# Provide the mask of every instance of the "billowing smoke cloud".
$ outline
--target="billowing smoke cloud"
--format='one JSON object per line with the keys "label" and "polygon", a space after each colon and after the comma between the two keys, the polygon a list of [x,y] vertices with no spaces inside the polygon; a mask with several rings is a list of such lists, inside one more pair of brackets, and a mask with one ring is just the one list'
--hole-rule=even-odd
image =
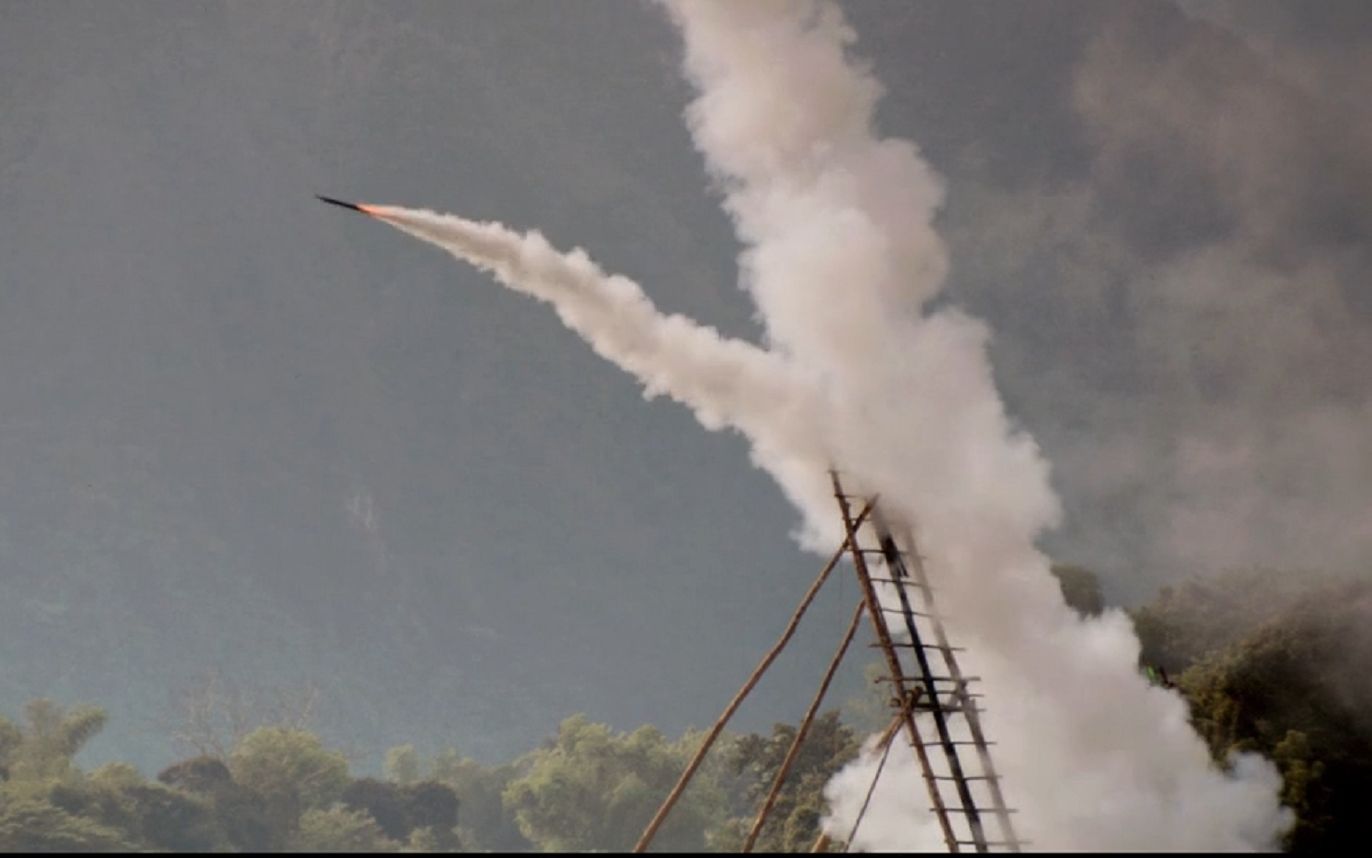
{"label": "billowing smoke cloud", "polygon": [[[484,269],[512,288],[548,302],[598,353],[640,378],[649,394],[664,393],[692,407],[707,428],[734,427],[750,438],[755,460],[774,476],[805,517],[804,542],[830,551],[841,537],[825,471],[835,463],[859,492],[880,492],[886,517],[914,528],[956,642],[968,646],[967,671],[984,677],[990,707],[984,718],[1021,835],[1048,849],[1237,849],[1271,847],[1288,816],[1277,807],[1278,775],[1257,758],[1240,758],[1228,775],[1213,767],[1178,695],[1150,686],[1134,671],[1139,647],[1127,617],[1116,611],[1084,621],[1066,607],[1035,541],[1060,515],[1045,463],[1033,441],[1012,425],[996,391],[986,353],[988,329],[956,309],[929,310],[948,268],[944,245],[930,225],[943,196],[940,184],[910,142],[880,139],[872,127],[880,85],[845,53],[854,38],[835,5],[813,2],[680,2],[667,5],[684,38],[686,70],[701,94],[687,111],[691,129],[743,240],[742,279],[766,327],[767,349],[726,339],[681,317],[661,315],[633,282],[602,273],[580,250],[559,254],[538,233],[520,235],[498,225],[397,208],[373,209],[387,221]],[[911,755],[893,753],[855,849],[917,849],[941,846]],[[845,837],[876,763],[868,755],[830,784],[832,834]]]}
{"label": "billowing smoke cloud", "polygon": [[[919,528],[921,544],[958,626],[997,701],[986,724],[997,738],[1009,796],[1023,808],[1023,833],[1042,848],[1228,848],[1265,845],[1278,827],[1274,773],[1262,766],[1229,780],[1213,771],[1177,697],[1148,688],[1133,672],[1138,646],[1122,614],[1080,623],[1064,607],[1033,541],[1058,513],[1044,464],[1031,441],[1011,428],[990,376],[983,328],[952,310],[919,316],[918,309],[941,288],[945,266],[941,242],[930,228],[941,190],[910,144],[877,138],[871,124],[879,86],[843,54],[853,37],[834,6],[785,3],[718,4],[681,2],[671,7],[686,39],[686,65],[702,94],[689,113],[696,142],[725,188],[727,204],[749,249],[742,260],[744,276],[775,346],[828,381],[836,460]],[[900,842],[914,812],[874,817],[867,845],[912,848],[933,843]],[[816,497],[805,509],[816,529],[832,517],[830,500]]]}
{"label": "billowing smoke cloud", "polygon": [[1093,4],[1099,20],[1086,28],[1057,97],[1072,114],[1053,125],[1053,136],[1083,142],[1070,171],[1051,172],[1032,162],[1011,181],[963,170],[943,225],[959,262],[953,287],[963,301],[998,315],[995,356],[1002,386],[1049,453],[1071,520],[1051,544],[1065,557],[1106,573],[1113,594],[1149,599],[1160,580],[1254,565],[1366,574],[1372,554],[1372,394],[1364,368],[1372,363],[1372,294],[1366,276],[1372,254],[1372,105],[1357,96],[1372,84],[1372,32],[1368,4],[1187,1],[1205,20],[1192,20],[1163,4]]}

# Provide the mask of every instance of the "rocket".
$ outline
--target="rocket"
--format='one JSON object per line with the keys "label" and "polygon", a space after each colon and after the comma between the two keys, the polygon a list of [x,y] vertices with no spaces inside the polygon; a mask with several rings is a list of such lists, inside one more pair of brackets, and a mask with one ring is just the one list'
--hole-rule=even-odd
{"label": "rocket", "polygon": [[370,207],[364,204],[358,204],[316,194],[316,198],[322,202],[338,206],[372,216],[376,216],[376,212]]}

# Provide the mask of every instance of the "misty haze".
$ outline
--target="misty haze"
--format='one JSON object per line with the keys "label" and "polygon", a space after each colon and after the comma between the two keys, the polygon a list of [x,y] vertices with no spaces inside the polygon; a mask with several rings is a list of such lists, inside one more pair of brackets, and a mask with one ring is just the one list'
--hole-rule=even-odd
{"label": "misty haze", "polygon": [[[1372,302],[1372,108],[1372,8],[1361,2],[996,0],[644,0],[155,4],[0,0],[0,764],[0,851],[686,851],[1314,850],[1350,843],[1370,827],[1361,807],[1372,784]],[[786,644],[716,739],[708,730],[781,635]],[[839,560],[791,636],[787,621],[830,556]],[[810,703],[832,658],[833,683]]]}

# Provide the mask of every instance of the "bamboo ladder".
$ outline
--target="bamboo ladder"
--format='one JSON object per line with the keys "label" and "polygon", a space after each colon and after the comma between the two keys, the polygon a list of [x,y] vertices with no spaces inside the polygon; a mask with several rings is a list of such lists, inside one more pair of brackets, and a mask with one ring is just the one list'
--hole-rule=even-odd
{"label": "bamboo ladder", "polygon": [[[933,601],[932,589],[910,532],[901,534],[910,550],[903,550],[876,508],[876,499],[846,495],[836,471],[829,472],[846,538],[810,587],[775,645],[768,651],[706,735],[702,744],[636,844],[634,852],[645,852],[724,727],[789,640],[815,596],[845,554],[849,556],[863,595],[745,840],[742,851],[751,851],[767,820],[834,675],[865,613],[888,672],[880,680],[890,684],[893,719],[879,742],[882,766],[897,734],[903,731],[921,769],[933,812],[949,853],[971,847],[979,853],[998,848],[1018,852],[1023,844],[1016,836],[981,726],[975,695],[967,689],[978,678],[963,676]],[[985,831],[988,813],[1000,829],[994,839]],[[812,851],[827,851],[831,840],[822,834]],[[866,811],[866,802],[847,839],[850,844]],[[964,762],[962,748],[974,749],[973,759]],[[867,795],[868,802],[877,783],[874,778]]]}

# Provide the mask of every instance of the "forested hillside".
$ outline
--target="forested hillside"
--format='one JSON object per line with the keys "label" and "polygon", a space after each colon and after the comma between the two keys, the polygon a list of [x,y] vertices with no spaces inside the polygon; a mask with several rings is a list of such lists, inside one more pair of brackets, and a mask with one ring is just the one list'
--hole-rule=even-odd
{"label": "forested hillside", "polygon": [[[278,696],[270,706],[250,706],[223,688],[208,684],[191,697],[165,738],[197,752],[149,777],[127,763],[111,763],[86,771],[74,761],[107,722],[99,707],[36,700],[12,720],[0,718],[0,848],[6,851],[572,851],[629,849],[701,740],[698,733],[671,739],[649,724],[624,733],[573,714],[543,744],[501,765],[482,765],[452,748],[427,757],[408,745],[390,749],[383,779],[357,776],[344,750],[329,747],[308,726],[314,700],[308,693]],[[1372,677],[1372,583],[1357,579],[1250,569],[1165,590],[1132,614],[1144,645],[1140,668],[1181,690],[1192,703],[1193,721],[1222,764],[1231,751],[1257,751],[1275,760],[1285,779],[1283,798],[1299,819],[1286,844],[1293,852],[1335,848],[1369,831],[1362,805],[1372,786]],[[736,851],[794,733],[794,726],[779,724],[768,734],[727,734],[655,840],[656,848],[674,851]],[[856,753],[871,715],[871,700],[857,699],[819,718],[757,848],[772,851],[809,851],[819,834],[824,782]],[[1085,615],[1105,609],[1095,577],[1084,568],[1055,567],[1068,601]]]}

